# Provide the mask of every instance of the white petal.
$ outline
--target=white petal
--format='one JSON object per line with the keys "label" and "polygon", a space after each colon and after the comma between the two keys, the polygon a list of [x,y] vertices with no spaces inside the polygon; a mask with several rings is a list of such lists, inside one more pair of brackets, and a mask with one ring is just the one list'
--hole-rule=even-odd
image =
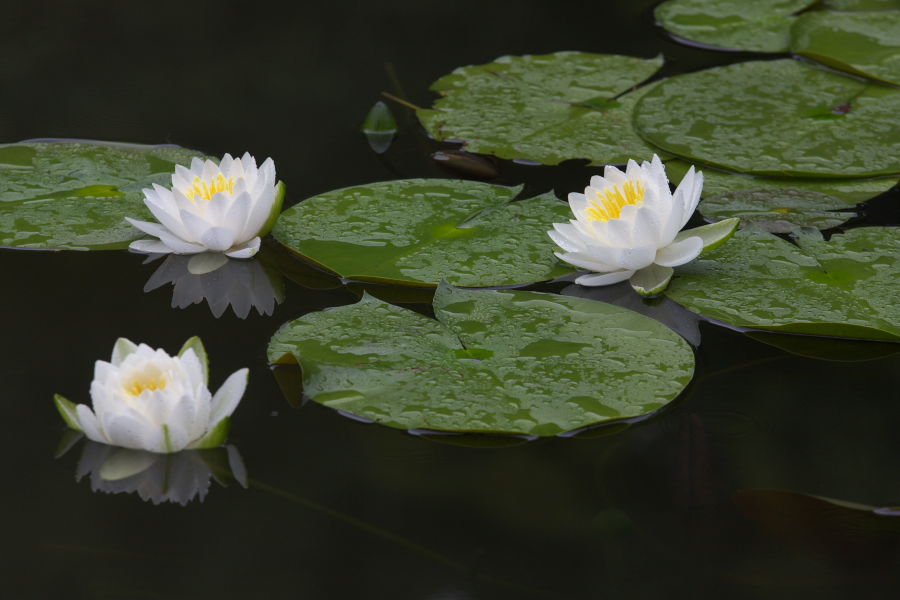
{"label": "white petal", "polygon": [[168,231],[164,226],[158,223],[149,222],[133,219],[129,217],[125,217],[125,220],[141,231],[155,237],[160,237],[160,232],[164,232]]}
{"label": "white petal", "polygon": [[692,236],[678,242],[675,242],[657,251],[654,263],[661,266],[672,267],[684,264],[694,259],[699,255],[703,248],[703,242],[701,238],[696,236]]}
{"label": "white petal", "polygon": [[83,404],[78,404],[76,407],[77,416],[82,429],[87,437],[91,440],[102,443],[109,443],[109,441],[103,432],[95,415],[90,408]]}
{"label": "white petal", "polygon": [[623,270],[610,273],[582,275],[575,280],[576,284],[587,286],[603,286],[618,283],[631,277],[634,271],[628,270]]}
{"label": "white petal", "polygon": [[169,254],[174,252],[174,249],[157,240],[136,240],[129,245],[129,250],[137,252],[152,254]]}
{"label": "white petal", "polygon": [[637,246],[652,245],[658,248],[659,242],[661,225],[658,214],[652,207],[646,206],[639,206],[637,210],[632,226],[632,244]]}
{"label": "white petal", "polygon": [[560,253],[556,252],[555,255],[561,260],[580,268],[587,269],[597,272],[609,272],[618,270],[618,267],[610,265],[596,259],[592,256],[584,252],[580,252]]}
{"label": "white petal", "polygon": [[212,426],[216,424],[224,418],[230,416],[236,408],[244,393],[247,385],[249,372],[247,368],[243,368],[231,374],[217,391],[213,397],[212,404],[212,408],[209,419],[209,425]]}
{"label": "white petal", "polygon": [[575,252],[583,250],[584,246],[582,243],[573,242],[565,236],[560,234],[555,229],[547,232],[549,237],[553,240],[553,242],[563,250],[567,252]]}
{"label": "white petal", "polygon": [[166,451],[161,443],[161,436],[154,435],[153,428],[145,421],[137,419],[130,415],[122,414],[111,418],[107,423],[107,432],[110,444],[127,448],[140,449],[156,452]]}
{"label": "white petal", "polygon": [[221,252],[229,250],[233,246],[235,239],[235,232],[226,227],[212,227],[204,232],[200,240],[203,245],[210,250]]}
{"label": "white petal", "polygon": [[250,258],[258,252],[261,241],[259,237],[254,237],[254,238],[244,243],[234,247],[225,253],[226,256],[237,259],[245,259]]}
{"label": "white petal", "polygon": [[172,203],[172,210],[145,197],[145,204],[157,220],[165,227],[179,237],[183,239],[187,238],[187,230],[178,215],[177,210]]}

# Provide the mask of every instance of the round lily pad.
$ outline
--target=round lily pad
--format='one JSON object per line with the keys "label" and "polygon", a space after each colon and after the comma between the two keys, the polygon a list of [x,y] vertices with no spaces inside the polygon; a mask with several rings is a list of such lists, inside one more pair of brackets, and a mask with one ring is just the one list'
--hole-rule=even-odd
{"label": "round lily pad", "polygon": [[900,341],[900,288],[896,285],[900,276],[900,228],[884,227],[855,228],[825,241],[816,229],[801,229],[797,245],[754,227],[748,227],[738,232],[725,244],[696,261],[680,267],[665,293],[670,298],[701,315],[740,327],[836,337],[896,341]]}
{"label": "round lily pad", "polygon": [[648,159],[658,150],[649,146],[634,132],[631,122],[632,108],[646,88],[622,95],[654,74],[662,66],[662,58],[644,59],[634,57],[573,52],[559,52],[554,54],[535,56],[504,56],[491,63],[462,67],[436,81],[430,88],[442,95],[430,110],[418,110],[417,115],[428,133],[437,140],[463,142],[468,151],[512,159],[526,159],[548,165],[555,165],[567,159],[588,159],[594,164],[625,163],[629,158]]}
{"label": "round lily pad", "polygon": [[201,153],[169,145],[156,146],[76,140],[32,141],[0,146],[0,246],[24,248],[83,250],[126,249],[129,242],[145,235],[123,220],[125,216],[146,220],[153,220],[143,201],[142,189],[156,183],[168,185],[176,164],[189,164],[193,157],[205,157]]}
{"label": "round lily pad", "polygon": [[788,51],[790,40],[790,29],[796,13],[814,4],[814,0],[669,0],[656,7],[654,14],[658,24],[675,36],[686,41],[714,48],[776,53]]}
{"label": "round lily pad", "polygon": [[642,137],[669,152],[730,170],[754,174],[803,177],[865,177],[900,173],[900,129],[896,125],[896,116],[900,110],[900,90],[865,82],[790,59],[746,62],[673,77],[662,82],[643,96],[635,106],[635,125]]}
{"label": "round lily pad", "polygon": [[[841,200],[843,206],[853,206],[883,193],[895,186],[899,181],[894,177],[868,178],[781,178],[749,175],[740,173],[734,173],[713,169],[703,169],[704,183],[702,194],[705,199],[741,191],[764,190],[774,195],[785,190],[805,190]],[[691,165],[687,162],[679,159],[673,159],[666,162],[666,172],[673,184],[677,184],[686,173]]]}
{"label": "round lily pad", "polygon": [[412,179],[376,183],[336,190],[306,200],[283,212],[272,233],[276,240],[306,260],[350,280],[406,285],[435,286],[442,280],[460,286],[481,287],[517,285],[553,279],[574,272],[555,257],[546,233],[554,222],[566,222],[572,217],[568,205],[549,194],[512,202],[520,189],[464,180]]}
{"label": "round lily pad", "polygon": [[800,16],[791,29],[791,51],[841,70],[893,84],[900,84],[900,11],[851,13],[812,12]]}
{"label": "round lily pad", "polygon": [[717,221],[733,217],[741,218],[742,224],[752,223],[764,230],[775,233],[788,233],[799,226],[811,226],[822,230],[835,227],[856,216],[855,212],[837,212],[833,209],[846,208],[846,204],[840,199],[813,191],[800,189],[793,190],[788,188],[779,190],[764,189],[752,190],[742,190],[704,199],[698,207],[703,215],[710,220]]}
{"label": "round lily pad", "polygon": [[691,349],[677,334],[650,318],[602,302],[543,293],[461,289],[442,284],[436,292],[433,305],[437,320],[383,302],[367,295],[357,304],[308,314],[283,326],[271,339],[267,352],[270,363],[298,362],[302,368],[304,393],[315,402],[378,423],[399,429],[550,436],[604,422],[650,414],[675,398],[690,381],[695,363]]}
{"label": "round lily pad", "polygon": [[823,8],[841,11],[877,11],[900,10],[900,0],[822,0],[821,4]]}

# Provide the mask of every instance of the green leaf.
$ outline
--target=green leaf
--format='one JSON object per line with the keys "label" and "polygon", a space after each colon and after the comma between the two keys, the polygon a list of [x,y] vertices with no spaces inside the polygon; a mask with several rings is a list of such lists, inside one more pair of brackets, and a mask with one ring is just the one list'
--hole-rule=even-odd
{"label": "green leaf", "polygon": [[638,271],[631,277],[629,281],[633,289],[639,294],[643,296],[654,296],[662,292],[668,284],[674,272],[673,268],[653,264]]}
{"label": "green leaf", "polygon": [[83,431],[77,413],[76,404],[58,394],[54,394],[54,403],[59,413],[67,425],[72,429],[80,432]]}
{"label": "green leaf", "polygon": [[362,127],[362,131],[366,137],[371,147],[375,152],[380,154],[386,151],[389,147],[397,131],[397,123],[389,108],[383,101],[377,101],[367,115]]}
{"label": "green leaf", "polygon": [[900,84],[900,11],[892,12],[831,13],[825,12],[811,12],[800,16],[791,28],[791,51],[829,66],[855,74],[893,84]]}
{"label": "green leaf", "polygon": [[840,11],[877,11],[900,10],[900,0],[822,0],[821,4],[822,8]]}
{"label": "green leaf", "polygon": [[730,170],[755,174],[802,177],[863,177],[900,173],[900,129],[896,125],[896,116],[900,110],[900,90],[867,83],[791,59],[746,62],[673,77],[662,82],[642,97],[635,108],[635,127],[647,140],[669,152]]}
{"label": "green leaf", "polygon": [[114,346],[110,361],[112,365],[117,366],[121,364],[127,357],[138,349],[138,346],[126,338],[118,338],[115,343]]}
{"label": "green leaf", "polygon": [[273,238],[305,259],[350,280],[435,287],[442,279],[456,285],[479,287],[516,285],[556,278],[574,272],[553,255],[554,246],[546,234],[554,222],[566,222],[572,217],[568,205],[547,194],[511,203],[519,189],[462,180],[412,179],[377,183],[332,191],[306,200],[285,211],[273,231]]}
{"label": "green leaf", "polygon": [[27,248],[83,250],[125,249],[130,242],[145,235],[123,220],[126,215],[142,220],[155,220],[144,205],[142,189],[157,183],[169,186],[176,164],[188,165],[193,157],[205,157],[197,152],[173,146],[151,146],[75,140],[46,142],[39,141],[0,145],[0,246]]}
{"label": "green leaf", "polygon": [[276,185],[276,192],[275,201],[270,211],[270,214],[260,230],[258,235],[262,237],[266,236],[274,227],[277,220],[281,213],[284,199],[286,192],[286,186],[283,181],[279,181]]}
{"label": "green leaf", "polygon": [[208,355],[201,339],[199,336],[193,336],[187,340],[179,351],[178,356],[182,356],[190,349],[194,350],[196,355],[199,360],[203,370],[204,383],[207,387],[209,384],[209,376]]}
{"label": "green leaf", "polygon": [[526,159],[552,166],[569,159],[588,159],[594,164],[625,163],[629,158],[649,159],[657,150],[649,146],[634,132],[631,122],[632,108],[637,100],[649,87],[621,96],[653,74],[662,66],[662,58],[644,59],[633,57],[572,52],[534,56],[504,56],[491,63],[462,67],[436,81],[430,88],[444,96],[435,102],[433,109],[417,111],[417,115],[428,133],[439,141],[464,141],[466,150],[508,159]]}
{"label": "green leaf", "polygon": [[743,190],[703,200],[698,207],[705,218],[715,221],[727,218],[738,218],[744,223],[752,223],[760,228],[773,233],[788,233],[797,227],[810,226],[820,229],[827,229],[835,227],[856,216],[856,212],[835,212],[834,209],[845,208],[846,204],[840,199],[807,190],[764,190]]}
{"label": "green leaf", "polygon": [[221,420],[200,439],[189,446],[192,449],[208,449],[215,448],[222,445],[227,438],[230,428],[230,417],[226,417]]}
{"label": "green leaf", "polygon": [[433,305],[437,321],[366,295],[358,304],[308,314],[283,326],[270,341],[268,355],[270,363],[281,363],[291,354],[302,366],[304,391],[313,401],[385,425],[402,429],[550,436],[599,423],[644,415],[660,408],[678,395],[692,378],[694,362],[691,349],[678,335],[652,319],[602,302],[535,292],[467,290],[444,285],[437,289]]}
{"label": "green leaf", "polygon": [[739,219],[734,218],[730,218],[715,223],[681,231],[676,236],[672,243],[679,242],[690,237],[700,237],[703,243],[702,255],[719,247],[732,237],[739,224]]}
{"label": "green leaf", "polygon": [[[747,191],[759,192],[764,191],[774,196],[782,191],[793,192],[799,190],[805,190],[841,200],[845,206],[853,206],[883,193],[898,183],[896,177],[867,178],[782,178],[755,176],[712,169],[703,169],[704,181],[702,197],[708,199],[734,192]],[[673,159],[665,162],[666,172],[673,184],[678,184],[691,165],[682,159]]]}
{"label": "green leaf", "polygon": [[791,25],[794,19],[792,15],[814,4],[815,0],[668,0],[657,7],[654,12],[657,23],[674,35],[687,41],[715,48],[774,53],[787,52],[789,46]]}
{"label": "green leaf", "polygon": [[827,243],[815,229],[804,231],[798,238],[799,247],[755,227],[749,227],[740,231],[726,244],[706,256],[679,268],[666,291],[667,296],[701,315],[739,327],[847,338],[900,341],[900,291],[896,285],[900,272],[900,229],[887,227],[856,228],[833,236]]}

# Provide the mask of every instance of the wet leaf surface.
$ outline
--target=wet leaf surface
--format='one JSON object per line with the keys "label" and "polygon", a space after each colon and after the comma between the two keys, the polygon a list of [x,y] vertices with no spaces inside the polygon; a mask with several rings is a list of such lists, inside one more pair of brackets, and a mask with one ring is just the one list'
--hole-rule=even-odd
{"label": "wet leaf surface", "polygon": [[173,146],[151,146],[79,140],[60,140],[0,145],[0,246],[26,248],[92,250],[126,248],[129,242],[145,235],[123,220],[126,215],[143,220],[153,220],[143,201],[142,189],[154,183],[170,186],[175,164],[189,164],[191,159],[202,153]]}
{"label": "wet leaf surface", "polygon": [[333,191],[305,200],[282,214],[273,232],[275,239],[300,256],[347,279],[404,285],[435,286],[443,279],[455,285],[482,287],[513,285],[553,279],[574,271],[553,256],[554,248],[546,234],[554,222],[566,222],[571,214],[568,206],[550,193],[512,203],[519,189],[462,180],[414,179],[375,183]]}
{"label": "wet leaf surface", "polygon": [[677,334],[650,318],[602,302],[533,292],[464,290],[442,284],[434,299],[435,320],[366,296],[359,303],[304,316],[283,326],[269,342],[269,363],[299,362],[303,370],[304,393],[314,401],[371,421],[402,429],[550,436],[599,423],[642,415],[656,410],[676,397],[691,379],[694,363],[692,350]]}
{"label": "wet leaf surface", "polygon": [[846,208],[846,204],[841,200],[830,196],[807,190],[794,190],[790,189],[774,190],[762,189],[758,190],[743,190],[704,199],[698,207],[705,218],[715,221],[738,216],[743,224],[752,223],[764,230],[774,233],[788,233],[799,226],[811,226],[822,230],[835,227],[856,216],[856,212],[841,212],[834,209]]}
{"label": "wet leaf surface", "polygon": [[900,90],[864,82],[794,60],[746,62],[673,77],[662,82],[644,95],[635,108],[635,127],[648,141],[674,154],[730,170],[752,174],[803,177],[865,177],[900,173],[900,129],[896,125],[896,116],[900,110]]}
{"label": "wet leaf surface", "polygon": [[567,159],[586,159],[595,164],[625,163],[629,158],[649,159],[656,150],[649,146],[634,132],[631,122],[632,108],[648,87],[622,95],[654,74],[662,64],[661,57],[651,59],[575,52],[560,52],[541,56],[506,56],[487,64],[462,67],[436,81],[430,88],[442,95],[431,109],[418,111],[419,119],[430,135],[441,141],[464,141],[466,150],[508,159],[525,159],[554,166]]}
{"label": "wet leaf surface", "polygon": [[708,255],[678,269],[666,293],[671,299],[704,316],[740,327],[838,337],[895,341],[900,341],[900,291],[896,284],[900,270],[900,228],[872,227],[852,229],[825,241],[816,230],[802,230],[797,246],[752,226],[740,231],[727,243]]}

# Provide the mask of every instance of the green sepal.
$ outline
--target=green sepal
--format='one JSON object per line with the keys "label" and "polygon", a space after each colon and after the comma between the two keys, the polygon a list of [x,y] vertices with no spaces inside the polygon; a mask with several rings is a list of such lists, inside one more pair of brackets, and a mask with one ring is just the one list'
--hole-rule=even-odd
{"label": "green sepal", "polygon": [[76,404],[58,394],[54,394],[54,402],[57,409],[64,421],[70,428],[80,432],[83,432],[80,422],[77,416]]}
{"label": "green sepal", "polygon": [[662,266],[655,264],[649,266],[639,270],[630,278],[629,282],[634,290],[639,294],[643,296],[654,296],[661,293],[668,285],[674,272],[674,268]]}
{"label": "green sepal", "polygon": [[138,346],[126,338],[118,338],[115,343],[111,357],[111,364],[118,366],[128,356],[133,353],[138,349]]}
{"label": "green sepal", "polygon": [[172,453],[175,451],[171,440],[171,436],[169,428],[167,424],[163,424],[162,427],[164,439],[164,446],[167,453]]}
{"label": "green sepal", "polygon": [[269,215],[266,221],[263,225],[258,234],[260,239],[270,233],[282,211],[282,206],[286,191],[286,187],[283,181],[277,181],[275,193],[275,200]]}
{"label": "green sepal", "polygon": [[208,388],[209,379],[208,356],[201,339],[197,336],[193,336],[186,341],[180,350],[178,354],[179,357],[183,356],[188,349],[193,349],[201,363],[203,370],[204,383]]}
{"label": "green sepal", "polygon": [[209,449],[221,446],[227,438],[230,428],[230,418],[226,417],[221,420],[201,438],[189,447],[193,449]]}
{"label": "green sepal", "polygon": [[710,224],[683,231],[676,235],[673,244],[690,237],[700,237],[703,243],[703,247],[701,254],[706,253],[717,248],[726,242],[736,231],[740,222],[740,218],[734,217]]}

